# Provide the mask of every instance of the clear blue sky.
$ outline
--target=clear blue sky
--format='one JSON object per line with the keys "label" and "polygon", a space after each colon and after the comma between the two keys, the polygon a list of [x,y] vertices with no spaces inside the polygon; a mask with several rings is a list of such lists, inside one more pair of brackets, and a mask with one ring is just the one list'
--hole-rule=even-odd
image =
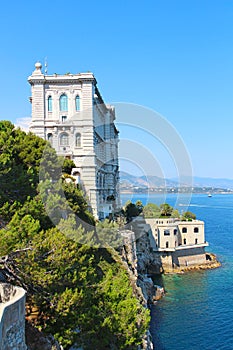
{"label": "clear blue sky", "polygon": [[229,0],[188,0],[102,1],[76,1],[42,1],[5,1],[1,4],[0,25],[1,35],[0,39],[1,51],[1,102],[0,118],[14,122],[18,119],[30,116],[30,105],[28,101],[30,94],[30,87],[27,82],[27,78],[34,69],[34,63],[38,60],[42,62],[48,57],[48,74],[70,72],[93,71],[98,81],[98,86],[106,102],[129,102],[139,104],[156,110],[172,123],[183,139],[191,156],[194,174],[200,176],[224,177],[233,178],[233,163],[232,159],[233,141],[233,2]]}

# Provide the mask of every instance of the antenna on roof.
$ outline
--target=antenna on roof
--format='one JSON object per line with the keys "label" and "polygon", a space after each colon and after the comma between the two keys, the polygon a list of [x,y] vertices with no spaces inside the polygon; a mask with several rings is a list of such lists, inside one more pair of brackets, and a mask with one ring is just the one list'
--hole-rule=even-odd
{"label": "antenna on roof", "polygon": [[45,70],[45,74],[49,73],[48,72],[48,70],[47,66],[48,68],[47,57],[45,57],[45,64],[44,62]]}

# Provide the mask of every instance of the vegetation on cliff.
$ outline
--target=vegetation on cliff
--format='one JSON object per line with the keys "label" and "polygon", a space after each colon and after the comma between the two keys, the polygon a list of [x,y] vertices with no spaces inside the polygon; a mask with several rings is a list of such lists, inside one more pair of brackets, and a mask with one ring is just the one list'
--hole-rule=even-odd
{"label": "vegetation on cliff", "polygon": [[[1,224],[0,241],[0,253],[3,257],[1,262],[3,275],[10,281],[21,285],[27,289],[28,317],[38,328],[48,333],[52,333],[65,349],[69,349],[72,344],[76,344],[84,349],[134,349],[142,342],[142,338],[149,325],[149,312],[140,303],[134,295],[133,290],[128,273],[117,252],[112,248],[97,248],[98,237],[117,229],[104,224],[95,229],[95,223],[82,192],[73,182],[69,183],[61,180],[60,165],[52,148],[48,148],[43,161],[48,163],[48,173],[43,174],[45,181],[39,184],[40,163],[46,142],[32,134],[27,134],[16,128],[10,123],[5,121],[0,123],[0,220]],[[92,230],[77,225],[81,220],[89,225]],[[62,170],[69,172],[71,166],[70,162],[66,162]],[[51,172],[58,181],[53,184],[50,179]],[[55,215],[59,212],[64,213],[64,218]],[[77,237],[85,237],[82,245]],[[53,221],[48,213],[54,213]],[[44,197],[46,197],[46,211],[44,204]],[[66,210],[68,204],[70,211]]]}
{"label": "vegetation on cliff", "polygon": [[141,214],[142,213],[145,218],[161,218],[166,217],[177,218],[181,220],[187,220],[191,221],[196,219],[196,215],[193,213],[189,211],[183,212],[185,213],[180,214],[179,211],[167,203],[163,203],[159,206],[153,203],[149,203],[144,206],[143,206],[141,201],[137,200],[135,204],[130,201],[126,202],[124,210],[124,215],[126,218],[127,222],[129,222],[135,217]]}

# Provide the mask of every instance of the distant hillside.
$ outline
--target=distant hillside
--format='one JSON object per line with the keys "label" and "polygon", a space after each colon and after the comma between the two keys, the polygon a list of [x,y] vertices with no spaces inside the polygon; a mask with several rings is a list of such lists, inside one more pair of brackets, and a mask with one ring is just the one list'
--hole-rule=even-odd
{"label": "distant hillside", "polygon": [[201,186],[223,188],[229,189],[233,189],[233,179],[217,178],[210,178],[194,177],[194,182],[195,186]]}
{"label": "distant hillside", "polygon": [[[120,182],[121,188],[128,188],[132,187],[147,188],[166,187],[169,188],[174,187],[174,188],[179,186],[179,178],[165,179],[159,177],[150,175],[151,176],[135,176],[126,172],[122,171],[120,173]],[[206,177],[193,177],[193,187],[201,187],[214,188],[229,189],[233,190],[233,179],[216,178]],[[183,182],[181,186],[185,186],[190,183],[190,179],[187,177],[187,183]]]}
{"label": "distant hillside", "polygon": [[[202,177],[193,176],[193,186],[196,187],[211,187],[216,188],[233,189],[233,179],[221,178]],[[178,182],[178,179],[176,178],[171,179],[176,182]],[[187,177],[187,182],[188,184],[189,180]]]}
{"label": "distant hillside", "polygon": [[140,177],[129,174],[125,172],[121,171],[120,174],[120,180],[121,188],[126,187],[137,187],[144,188],[167,187],[177,187],[178,183],[175,181],[158,177],[156,176],[140,176]]}

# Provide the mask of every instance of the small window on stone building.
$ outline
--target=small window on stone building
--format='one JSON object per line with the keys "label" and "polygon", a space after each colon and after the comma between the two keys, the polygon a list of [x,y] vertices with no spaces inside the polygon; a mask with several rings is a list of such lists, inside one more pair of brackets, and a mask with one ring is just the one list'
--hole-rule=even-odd
{"label": "small window on stone building", "polygon": [[166,248],[170,247],[169,246],[169,242],[167,240],[166,244]]}
{"label": "small window on stone building", "polygon": [[177,229],[174,229],[174,235],[177,235]]}
{"label": "small window on stone building", "polygon": [[199,232],[199,228],[198,227],[194,227],[194,233],[198,233]]}
{"label": "small window on stone building", "polygon": [[164,234],[165,236],[169,236],[170,234],[170,230],[164,230]]}
{"label": "small window on stone building", "polygon": [[187,228],[185,227],[182,228],[182,233],[187,233]]}
{"label": "small window on stone building", "polygon": [[60,136],[60,144],[61,146],[65,146],[69,145],[69,137],[67,133],[62,133]]}
{"label": "small window on stone building", "polygon": [[53,139],[53,134],[52,133],[48,133],[47,138],[51,145],[52,145]]}
{"label": "small window on stone building", "polygon": [[184,245],[186,245],[186,239],[184,239],[183,242]]}
{"label": "small window on stone building", "polygon": [[65,123],[67,119],[67,116],[62,116],[62,123]]}
{"label": "small window on stone building", "polygon": [[79,133],[78,132],[75,136],[75,147],[81,147],[81,134]]}
{"label": "small window on stone building", "polygon": [[49,96],[48,99],[48,111],[51,112],[52,112],[52,96]]}
{"label": "small window on stone building", "polygon": [[198,244],[198,239],[196,237],[195,242],[195,244]]}

